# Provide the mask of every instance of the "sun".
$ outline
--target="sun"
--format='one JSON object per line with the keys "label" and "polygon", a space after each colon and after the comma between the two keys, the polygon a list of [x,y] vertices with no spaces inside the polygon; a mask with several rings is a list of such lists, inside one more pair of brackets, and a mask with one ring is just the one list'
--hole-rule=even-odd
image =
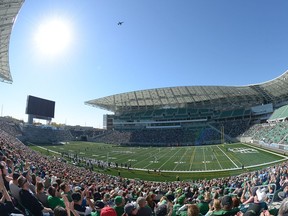
{"label": "sun", "polygon": [[58,18],[54,18],[47,21],[39,25],[39,26],[36,33],[35,38],[36,45],[39,50],[45,54],[51,55],[55,55],[61,53],[66,50],[69,45],[71,42],[71,29],[68,23],[63,20]]}

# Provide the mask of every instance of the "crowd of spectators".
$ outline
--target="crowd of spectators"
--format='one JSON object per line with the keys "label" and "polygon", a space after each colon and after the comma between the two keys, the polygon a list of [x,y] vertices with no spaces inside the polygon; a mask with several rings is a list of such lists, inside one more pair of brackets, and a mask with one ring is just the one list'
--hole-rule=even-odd
{"label": "crowd of spectators", "polygon": [[71,141],[73,140],[73,136],[71,135],[70,131],[57,128],[54,129],[49,127],[47,128],[43,128],[39,126],[27,125],[26,126],[22,128],[22,137],[18,137],[23,141],[26,141],[34,143],[41,144],[54,143]]}
{"label": "crowd of spectators", "polygon": [[[237,176],[207,180],[207,179],[189,181],[161,182],[153,182],[136,179],[127,179],[120,176],[112,176],[95,172],[63,162],[54,157],[44,156],[31,150],[17,139],[4,131],[0,130],[0,176],[0,215],[51,215],[77,215],[122,216],[130,215],[147,216],[160,216],[164,215],[175,216],[185,215],[192,216],[202,215],[213,216],[225,215],[250,216],[288,215],[288,166],[287,162],[261,170],[247,173]],[[278,202],[279,206],[271,205]]]}
{"label": "crowd of spectators", "polygon": [[13,118],[11,117],[0,117],[0,129],[3,130],[8,133],[15,137],[23,134],[22,133],[21,127],[23,126],[24,122]]}
{"label": "crowd of spectators", "polygon": [[175,146],[209,144],[221,143],[221,139],[222,127],[226,137],[228,137],[232,140],[240,136],[243,132],[249,128],[249,122],[246,120],[233,120],[231,121],[215,122],[208,124],[203,124],[195,125],[192,127],[160,128],[153,128],[122,130],[107,131],[107,132],[95,138],[94,141],[115,144],[142,145],[150,145]]}
{"label": "crowd of spectators", "polygon": [[251,127],[242,134],[242,136],[247,137],[251,137],[252,140],[262,141],[269,144],[274,143],[284,144],[288,144],[288,121],[283,121],[279,122],[272,122],[268,123],[256,124]]}

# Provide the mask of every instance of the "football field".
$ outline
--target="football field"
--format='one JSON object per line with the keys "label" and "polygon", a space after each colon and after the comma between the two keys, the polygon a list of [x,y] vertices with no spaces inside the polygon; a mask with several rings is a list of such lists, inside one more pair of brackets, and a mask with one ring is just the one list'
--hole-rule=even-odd
{"label": "football field", "polygon": [[41,147],[44,152],[46,148],[51,152],[66,153],[87,159],[116,163],[120,166],[124,167],[131,166],[132,169],[147,170],[161,170],[161,172],[212,172],[229,170],[233,170],[256,167],[270,164],[287,160],[286,156],[257,147],[245,144],[231,144],[204,146],[170,147],[122,147],[113,145],[85,142],[72,142],[62,145],[45,146],[39,147],[35,146],[32,148],[38,151]]}

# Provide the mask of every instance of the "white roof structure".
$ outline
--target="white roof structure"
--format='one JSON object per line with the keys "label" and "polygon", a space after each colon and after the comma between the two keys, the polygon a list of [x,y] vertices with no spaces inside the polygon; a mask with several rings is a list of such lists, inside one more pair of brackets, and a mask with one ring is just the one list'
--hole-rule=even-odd
{"label": "white roof structure", "polygon": [[12,83],[12,77],[10,72],[9,61],[9,43],[12,29],[15,22],[20,9],[24,2],[24,0],[0,0],[0,81],[10,83]]}
{"label": "white roof structure", "polygon": [[130,92],[113,95],[88,101],[84,104],[115,112],[130,111],[167,108],[179,108],[183,107],[200,108],[211,108],[215,109],[236,108],[256,106],[257,105],[271,103],[275,105],[288,101],[288,70],[284,74],[272,80],[263,83],[244,86],[186,86],[151,89]]}

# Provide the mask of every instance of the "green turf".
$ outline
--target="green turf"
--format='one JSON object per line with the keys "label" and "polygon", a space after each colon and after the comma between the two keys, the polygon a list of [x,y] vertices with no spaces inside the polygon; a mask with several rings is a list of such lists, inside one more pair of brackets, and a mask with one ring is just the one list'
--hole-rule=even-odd
{"label": "green turf", "polygon": [[[132,147],[122,147],[113,145],[85,142],[71,142],[64,145],[56,145],[52,146],[48,145],[42,146],[50,151],[34,146],[32,148],[45,154],[54,154],[53,151],[58,152],[68,152],[72,154],[76,154],[81,157],[113,162],[123,166],[126,164],[131,166],[133,170],[121,169],[98,170],[109,174],[118,175],[120,170],[121,175],[126,177],[139,178],[149,180],[175,180],[177,175],[184,179],[211,178],[217,176],[226,176],[235,175],[245,171],[258,169],[284,159],[282,155],[278,154],[256,147],[243,144],[231,144],[207,146],[171,147],[150,147],[146,148]],[[136,169],[145,169],[145,171],[140,171]],[[244,169],[241,168],[244,164]],[[159,174],[158,170],[162,171]]]}

